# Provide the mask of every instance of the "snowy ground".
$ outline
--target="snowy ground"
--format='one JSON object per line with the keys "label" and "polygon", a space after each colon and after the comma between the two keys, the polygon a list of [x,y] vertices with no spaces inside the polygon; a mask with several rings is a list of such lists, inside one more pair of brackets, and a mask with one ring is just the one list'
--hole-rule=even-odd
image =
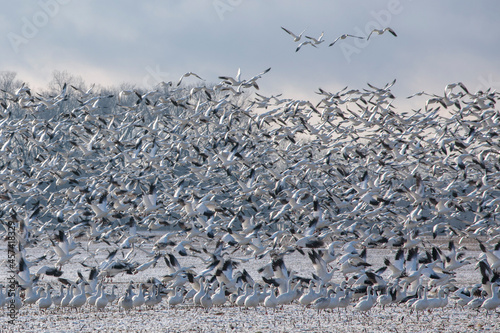
{"label": "snowy ground", "polygon": [[[221,308],[213,308],[207,311],[187,304],[170,309],[165,301],[151,310],[143,308],[126,313],[119,311],[116,302],[101,313],[87,307],[80,312],[52,308],[45,313],[40,313],[36,306],[24,306],[17,315],[15,327],[7,323],[6,308],[2,309],[3,314],[0,320],[0,332],[95,332],[279,332],[453,332],[500,331],[500,318],[497,313],[486,317],[484,311],[479,312],[472,310],[455,307],[455,300],[451,298],[447,307],[423,314],[418,322],[414,313],[404,306],[392,306],[384,309],[377,305],[366,315],[353,311],[353,305],[344,310],[333,310],[319,313],[314,309],[295,304],[285,306],[274,311],[259,307],[255,309],[243,309],[227,305]],[[113,282],[119,286],[118,296],[122,295],[128,281],[141,282],[152,276],[159,278],[167,273],[164,261],[159,261],[156,267],[135,275],[122,274],[115,277]],[[285,257],[285,261],[289,269],[295,270],[304,277],[310,277],[312,269],[309,257],[294,253]],[[471,286],[480,282],[480,275],[474,268],[475,262],[457,270],[455,286]],[[76,280],[76,271],[80,270],[86,276],[88,270],[78,263],[89,254],[83,252],[64,268],[64,277]],[[393,257],[390,249],[368,249],[368,261],[375,269],[381,267],[384,257]],[[267,263],[269,257],[259,260],[252,259],[242,263],[238,269],[246,269],[254,279],[260,280],[257,269]],[[182,266],[195,265],[199,270],[204,266],[200,259],[191,257],[178,257]],[[467,255],[477,258],[480,253],[474,243],[469,243]],[[40,285],[50,282],[57,290],[60,283],[53,278],[44,278]],[[42,254],[40,249],[31,248],[28,252],[31,259]],[[337,272],[332,280],[337,283],[343,281],[343,276]],[[99,251],[96,260],[105,259],[106,251]],[[136,256],[135,260],[145,262],[147,258]],[[95,252],[100,245],[92,245],[91,249]],[[2,243],[2,252],[6,253],[6,244]],[[6,272],[2,271],[2,280],[6,279]],[[36,273],[37,266],[30,270]],[[234,253],[234,257],[239,257],[239,253]]]}

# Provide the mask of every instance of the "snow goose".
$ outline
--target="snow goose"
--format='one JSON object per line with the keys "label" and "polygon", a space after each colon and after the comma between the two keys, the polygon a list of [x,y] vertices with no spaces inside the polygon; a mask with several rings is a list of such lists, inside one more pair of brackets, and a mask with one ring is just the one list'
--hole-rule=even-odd
{"label": "snow goose", "polygon": [[257,307],[259,304],[260,298],[260,294],[259,289],[260,285],[258,283],[254,283],[253,288],[253,293],[246,298],[244,302],[244,306],[247,308],[257,308]]}
{"label": "snow goose", "polygon": [[41,296],[41,294],[40,294],[43,289],[36,286],[30,286],[26,289],[25,294],[24,303],[29,305],[34,304],[36,303]]}
{"label": "snow goose", "polygon": [[191,72],[186,72],[188,73],[183,74],[178,81],[176,85],[177,86],[179,86],[184,78],[186,78],[190,76],[194,76],[199,79],[203,81],[205,80],[200,77],[200,76],[195,73]]}
{"label": "snow goose", "polygon": [[359,302],[354,306],[354,310],[357,311],[362,312],[366,312],[370,310],[375,304],[376,298],[374,294],[374,290],[373,290],[372,286],[368,286],[367,290],[367,294],[365,297],[361,298]]}
{"label": "snow goose", "polygon": [[227,287],[226,286],[223,282],[219,287],[218,289],[212,297],[213,305],[216,306],[221,306],[225,304],[227,300],[226,295],[225,295]]}
{"label": "snow goose", "polygon": [[294,33],[287,29],[283,27],[281,27],[283,30],[294,38],[294,42],[296,42],[300,41],[300,40],[302,36],[305,31],[304,29],[299,35],[295,35]]}
{"label": "snow goose", "polygon": [[252,292],[252,290],[250,284],[246,283],[245,286],[244,291],[245,289],[244,293],[237,297],[235,301],[235,305],[239,307],[243,307],[245,304],[245,302],[246,298],[250,296]]}
{"label": "snow goose", "polygon": [[70,245],[64,231],[60,230],[56,235],[56,239],[57,243],[56,243],[51,239],[52,244],[54,250],[59,257],[59,260],[57,261],[55,266],[59,268],[59,269],[72,258],[80,252],[76,252],[70,253]]}
{"label": "snow goose", "polygon": [[100,296],[96,299],[95,304],[96,309],[99,310],[99,311],[104,309],[108,303],[107,295],[105,291],[105,286],[102,286],[101,289]]}
{"label": "snow goose", "polygon": [[329,47],[333,46],[338,40],[343,40],[347,38],[348,37],[356,38],[360,39],[364,39],[364,37],[361,37],[353,35],[348,34],[344,34],[336,38],[333,42],[329,44]]}
{"label": "snow goose", "polygon": [[279,295],[278,294],[277,300],[278,304],[283,305],[292,303],[296,298],[298,295],[297,291],[300,284],[297,283],[292,289],[291,285],[292,281],[290,278],[290,281],[288,285],[288,291]]}
{"label": "snow goose", "polygon": [[135,308],[139,308],[145,303],[144,290],[144,285],[142,282],[139,286],[138,284],[139,291],[137,295],[133,296],[132,300],[133,302],[133,307]]}
{"label": "snow goose", "polygon": [[197,293],[193,296],[193,302],[195,306],[200,305],[201,305],[200,300],[201,302],[201,298],[205,295],[206,290],[205,289],[204,279],[200,279],[199,284],[199,289]]}
{"label": "snow goose", "polygon": [[484,291],[482,291],[478,297],[475,297],[469,301],[466,305],[467,308],[478,310],[481,307],[485,300],[485,298],[487,295],[488,294]]}
{"label": "snow goose", "polygon": [[375,32],[376,33],[379,35],[380,35],[387,31],[391,33],[394,37],[397,37],[397,35],[395,31],[389,27],[387,27],[383,29],[373,29],[369,34],[367,38],[367,40],[369,40],[371,35]]}
{"label": "snow goose", "polygon": [[39,310],[45,310],[51,307],[53,302],[52,301],[51,297],[52,289],[50,285],[48,285],[46,293],[45,291],[44,291],[46,295],[42,298],[39,298],[37,302]]}
{"label": "snow goose", "polygon": [[117,296],[115,293],[115,289],[119,288],[115,285],[113,285],[112,288],[112,290],[111,294],[106,294],[106,296],[110,305],[112,305],[115,300],[116,300]]}
{"label": "snow goose", "polygon": [[327,296],[318,298],[313,302],[312,303],[312,307],[317,310],[319,314],[321,310],[327,309],[330,305],[331,297],[334,292],[335,291],[331,289],[329,290],[328,291]]}
{"label": "snow goose", "polygon": [[492,296],[489,298],[484,300],[484,301],[481,306],[482,308],[486,310],[486,316],[488,316],[489,311],[492,310],[494,311],[499,305],[500,307],[500,300],[498,295],[499,285],[498,283],[494,283],[492,286]]}
{"label": "snow goose", "polygon": [[276,308],[278,304],[276,296],[276,288],[273,284],[271,287],[271,291],[268,297],[265,299],[263,304],[266,309],[266,313],[267,312],[267,308]]}
{"label": "snow goose", "polygon": [[85,291],[84,282],[82,281],[77,288],[79,293],[73,296],[71,300],[68,305],[73,308],[75,308],[78,312],[78,309],[82,307],[86,302],[86,295]]}
{"label": "snow goose", "polygon": [[95,306],[95,303],[98,297],[100,297],[102,289],[102,283],[100,283],[97,287],[97,291],[92,295],[88,297],[87,298],[87,304],[92,307]]}
{"label": "snow goose", "polygon": [[315,291],[314,288],[314,282],[310,281],[312,282],[309,283],[308,292],[303,294],[299,299],[299,303],[302,305],[306,306],[310,304],[316,300],[319,296]]}
{"label": "snow goose", "polygon": [[178,287],[175,288],[175,295],[171,297],[169,297],[168,302],[169,306],[174,307],[179,304],[182,304],[184,300],[183,294],[182,292],[182,288],[178,286]]}
{"label": "snow goose", "polygon": [[204,294],[201,298],[200,301],[200,305],[208,311],[213,305],[212,296],[211,298],[210,291],[210,286],[207,284],[205,287]]}
{"label": "snow goose", "polygon": [[129,287],[126,291],[124,296],[121,297],[118,302],[119,309],[123,308],[126,311],[130,310],[134,307],[133,302],[131,295],[131,287]]}
{"label": "snow goose", "polygon": [[414,302],[411,306],[416,312],[417,314],[417,322],[419,319],[419,311],[424,311],[428,309],[429,307],[429,300],[427,297],[427,287],[425,286],[419,286],[420,294],[423,294],[423,297],[420,298]]}
{"label": "snow goose", "polygon": [[74,295],[73,294],[76,287],[72,285],[70,286],[69,286],[66,294],[62,299],[60,305],[61,308],[69,307],[70,302],[72,299]]}
{"label": "snow goose", "polygon": [[318,47],[311,41],[305,41],[301,43],[300,43],[296,49],[295,52],[298,52],[304,45],[308,45],[308,44],[314,47]]}
{"label": "snow goose", "polygon": [[322,282],[325,283],[329,282],[332,278],[335,271],[335,269],[328,272],[327,265],[327,264],[320,255],[319,253],[314,250],[312,250],[312,251],[308,253],[310,259],[311,259],[313,266],[315,269],[317,274],[317,278]]}
{"label": "snow goose", "polygon": [[317,38],[312,37],[308,36],[304,36],[307,38],[314,44],[311,45],[317,45],[323,43],[324,41],[323,36],[324,38],[324,32],[322,32],[320,36]]}

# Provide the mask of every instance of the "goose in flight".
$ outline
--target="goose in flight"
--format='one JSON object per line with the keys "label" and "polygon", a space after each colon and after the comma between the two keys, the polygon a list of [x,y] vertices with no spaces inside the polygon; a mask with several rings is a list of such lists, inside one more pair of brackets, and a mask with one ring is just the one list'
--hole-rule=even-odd
{"label": "goose in flight", "polygon": [[348,37],[356,38],[360,39],[364,39],[364,37],[361,37],[348,34],[344,34],[336,38],[333,42],[329,44],[329,47],[333,46],[337,41],[341,39],[342,40],[346,39]]}
{"label": "goose in flight", "polygon": [[379,35],[380,35],[387,31],[391,33],[393,36],[397,37],[397,35],[395,31],[389,27],[387,27],[381,30],[377,29],[373,29],[370,33],[367,38],[367,40],[369,40],[371,35],[375,32],[376,33]]}
{"label": "goose in flight", "polygon": [[294,42],[296,42],[300,41],[300,40],[302,36],[305,31],[304,29],[299,35],[295,35],[294,33],[283,27],[281,27],[282,29],[294,38]]}
{"label": "goose in flight", "polygon": [[325,41],[324,40],[323,38],[324,36],[324,32],[322,32],[320,36],[317,39],[313,37],[308,36],[304,36],[307,38],[311,40],[314,45],[316,45],[320,44]]}
{"label": "goose in flight", "polygon": [[205,80],[200,77],[200,76],[195,73],[191,72],[186,72],[188,73],[183,74],[180,78],[176,85],[177,86],[179,86],[181,83],[184,77],[185,78],[190,76],[194,76],[203,81]]}

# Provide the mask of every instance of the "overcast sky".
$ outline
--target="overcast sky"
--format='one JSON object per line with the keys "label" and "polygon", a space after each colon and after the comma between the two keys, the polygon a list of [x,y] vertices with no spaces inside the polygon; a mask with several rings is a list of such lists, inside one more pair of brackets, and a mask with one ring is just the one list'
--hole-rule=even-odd
{"label": "overcast sky", "polygon": [[[419,91],[442,93],[446,84],[461,81],[471,90],[500,87],[500,1],[413,1],[409,0],[361,1],[311,0],[303,1],[211,0],[103,1],[41,0],[37,1],[10,1],[2,4],[0,25],[2,33],[0,70],[16,71],[19,78],[35,88],[48,85],[54,70],[65,70],[83,77],[87,83],[95,82],[104,85],[118,85],[125,82],[151,86],[161,81],[177,81],[184,72],[193,71],[209,82],[217,82],[220,75],[235,75],[239,67],[243,78],[248,78],[268,68],[273,68],[259,82],[263,94],[283,93],[286,97],[300,99],[314,98],[318,87],[334,92],[346,86],[359,89],[366,87],[366,82],[381,86],[397,78],[393,93],[402,98]],[[314,48],[307,44],[297,53],[297,43],[282,30],[281,25],[298,34],[306,28],[304,35],[317,37],[324,31],[325,42]],[[388,34],[372,35],[369,41],[346,39],[328,48],[333,40],[343,34],[366,36],[372,28],[382,28],[388,26],[395,30],[399,37]],[[197,78],[188,77],[186,83],[197,83]]]}

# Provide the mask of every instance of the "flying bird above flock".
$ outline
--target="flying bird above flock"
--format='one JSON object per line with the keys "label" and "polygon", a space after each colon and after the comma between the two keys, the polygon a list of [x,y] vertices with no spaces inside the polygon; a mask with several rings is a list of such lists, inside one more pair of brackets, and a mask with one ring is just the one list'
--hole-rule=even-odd
{"label": "flying bird above flock", "polygon": [[343,40],[349,37],[353,38],[364,39],[364,37],[361,37],[348,34],[344,34],[336,38],[333,42],[329,44],[329,47],[333,46],[338,40]]}
{"label": "flying bird above flock", "polygon": [[[350,34],[343,34],[339,36],[332,42],[328,46],[330,47],[336,44],[340,40],[344,40],[348,38],[364,39],[369,40],[372,34],[376,32],[379,36],[387,31],[390,32],[393,36],[397,37],[396,33],[391,27],[387,27],[383,29],[373,29],[366,37],[362,36],[357,36]],[[301,42],[298,46],[295,51],[298,52],[302,47],[306,45],[310,45],[316,47],[325,41],[324,38],[324,32],[322,32],[320,36],[316,38],[308,36],[305,36],[308,40]],[[282,29],[294,38],[294,42],[299,42],[305,30],[298,35],[296,35],[288,29],[281,27]]]}
{"label": "flying bird above flock", "polygon": [[299,35],[295,35],[294,33],[287,29],[283,27],[281,27],[283,30],[294,38],[294,42],[296,42],[300,41],[303,34],[306,30],[303,30]]}
{"label": "flying bird above flock", "polygon": [[387,27],[383,29],[373,29],[370,33],[367,38],[368,41],[373,33],[377,33],[379,35],[383,34],[384,32],[388,32],[392,34],[395,37],[397,37],[397,35],[395,31],[389,27]]}

